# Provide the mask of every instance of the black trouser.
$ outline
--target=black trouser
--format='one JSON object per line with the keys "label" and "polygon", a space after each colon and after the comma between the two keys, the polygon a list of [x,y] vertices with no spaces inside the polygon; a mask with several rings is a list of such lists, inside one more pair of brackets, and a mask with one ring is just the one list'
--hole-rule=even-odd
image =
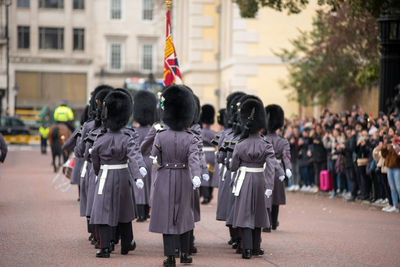
{"label": "black trouser", "polygon": [[238,228],[233,228],[232,225],[227,225],[227,226],[229,229],[230,236],[232,241],[235,242],[239,242],[241,237],[240,238],[240,234],[238,232]]}
{"label": "black trouser", "polygon": [[139,219],[146,219],[146,209],[145,205],[139,204],[135,205],[137,206],[138,215]]}
{"label": "black trouser", "polygon": [[371,181],[369,177],[366,172],[366,166],[358,166],[358,171],[360,176],[361,188],[361,195],[362,199],[368,199],[370,198],[371,186]]}
{"label": "black trouser", "polygon": [[88,216],[86,217],[87,221],[87,229],[88,233],[92,233],[93,234],[95,233],[94,226],[94,225],[89,223],[90,221],[90,216]]}
{"label": "black trouser", "polygon": [[189,231],[189,237],[190,243],[189,247],[192,248],[194,247],[194,241],[195,239],[194,234],[194,230],[190,230],[192,231]]}
{"label": "black trouser", "polygon": [[359,188],[359,185],[356,176],[355,171],[353,167],[347,167],[345,171],[348,178],[349,178],[351,185],[351,194],[354,199],[357,195],[357,192]]}
{"label": "black trouser", "polygon": [[239,228],[241,233],[242,241],[242,248],[246,250],[250,249],[251,250],[255,250],[260,249],[261,237],[261,228],[257,228],[253,229],[249,228]]}
{"label": "black trouser", "polygon": [[393,205],[393,203],[391,195],[391,191],[388,181],[387,174],[385,173],[379,173],[381,174],[380,177],[382,180],[384,187],[385,194],[386,198],[388,198],[389,203],[392,207]]}
{"label": "black trouser", "polygon": [[320,172],[327,169],[327,162],[325,161],[321,161],[323,162],[315,162],[313,163],[314,169],[314,184],[318,186],[319,188],[320,184]]}
{"label": "black trouser", "polygon": [[371,191],[372,199],[376,200],[380,198],[381,198],[381,191],[379,187],[377,174],[376,174],[375,170],[372,170],[370,173],[371,183],[372,181]]}
{"label": "black trouser", "polygon": [[213,187],[203,186],[200,187],[200,192],[204,199],[212,200],[210,199],[212,199]]}
{"label": "black trouser", "polygon": [[271,226],[274,228],[276,228],[278,223],[279,207],[279,205],[272,205],[271,216]]}
{"label": "black trouser", "polygon": [[[115,242],[116,234],[116,228],[108,225],[96,225],[99,227],[100,239],[100,245],[102,249],[111,247],[110,246],[110,242],[113,241]],[[133,235],[132,224],[131,222],[127,223],[118,223],[118,230],[120,234],[121,238],[121,249],[124,250],[129,250],[129,248],[133,239]]]}
{"label": "black trouser", "polygon": [[41,139],[41,152],[42,154],[46,154],[47,152],[47,140],[46,138],[40,137]]}
{"label": "black trouser", "polygon": [[166,256],[174,256],[176,248],[179,248],[182,253],[189,253],[190,243],[190,231],[187,232],[179,235],[177,234],[163,234],[164,254]]}

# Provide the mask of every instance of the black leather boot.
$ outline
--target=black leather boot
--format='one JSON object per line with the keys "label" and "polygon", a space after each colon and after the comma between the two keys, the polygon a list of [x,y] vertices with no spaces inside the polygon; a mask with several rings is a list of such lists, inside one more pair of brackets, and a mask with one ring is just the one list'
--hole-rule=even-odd
{"label": "black leather boot", "polygon": [[174,267],[176,266],[175,256],[168,256],[166,260],[163,261],[163,266]]}
{"label": "black leather boot", "polygon": [[263,230],[261,231],[269,233],[271,232],[271,227],[267,227],[269,228],[263,228]]}
{"label": "black leather boot", "polygon": [[92,234],[91,233],[88,239],[90,241],[94,240],[94,235]]}
{"label": "black leather boot", "polygon": [[124,250],[121,246],[121,254],[124,255],[128,254],[129,251],[134,251],[136,247],[136,244],[134,240],[132,240],[131,243],[128,248],[124,248]]}
{"label": "black leather boot", "polygon": [[184,263],[186,264],[188,263],[192,263],[192,258],[190,257],[189,256],[187,253],[181,253],[180,262],[180,263]]}
{"label": "black leather boot", "polygon": [[256,249],[252,250],[252,255],[257,256],[259,256],[264,255],[264,251],[261,247],[260,249]]}
{"label": "black leather boot", "polygon": [[189,255],[196,254],[197,252],[197,248],[195,246],[191,246],[193,247],[190,247],[190,250]]}
{"label": "black leather boot", "polygon": [[100,249],[98,252],[97,250],[96,257],[101,258],[109,258],[110,256],[110,252],[109,248],[103,248],[105,249]]}
{"label": "black leather boot", "polygon": [[234,242],[232,239],[232,238],[228,241],[228,245],[232,245]]}
{"label": "black leather boot", "polygon": [[242,258],[245,259],[251,259],[252,255],[252,254],[250,249],[245,249],[244,251],[243,249]]}

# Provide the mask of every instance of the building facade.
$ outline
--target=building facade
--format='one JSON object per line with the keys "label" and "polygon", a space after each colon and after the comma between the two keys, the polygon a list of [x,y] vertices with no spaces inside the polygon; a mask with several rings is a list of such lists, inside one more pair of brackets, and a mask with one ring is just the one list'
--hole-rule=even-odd
{"label": "building facade", "polygon": [[273,103],[282,105],[287,115],[299,113],[299,105],[288,97],[288,92],[281,89],[280,81],[286,78],[287,72],[286,67],[274,53],[282,48],[286,48],[290,46],[289,40],[295,38],[298,34],[298,29],[305,30],[311,29],[312,19],[318,6],[315,2],[300,14],[288,16],[285,12],[279,12],[266,8],[261,9],[255,19],[244,19],[240,17],[238,6],[230,0],[189,0],[185,1],[175,1],[175,26],[176,45],[181,63],[184,82],[190,86],[197,92],[204,103],[209,103],[221,107],[225,105],[226,96],[232,92],[239,91],[257,95],[262,99],[265,105]]}
{"label": "building facade", "polygon": [[[131,78],[146,78],[152,72],[156,78],[162,78],[162,70],[161,65],[163,56],[164,16],[159,15],[163,7],[153,0],[15,0],[10,8],[10,81],[9,110],[11,115],[16,108],[33,108],[38,109],[44,106],[54,107],[60,104],[60,100],[67,100],[69,105],[74,108],[84,108],[90,93],[97,85],[104,83],[117,87],[123,87],[126,79]],[[0,75],[0,88],[2,81]]]}

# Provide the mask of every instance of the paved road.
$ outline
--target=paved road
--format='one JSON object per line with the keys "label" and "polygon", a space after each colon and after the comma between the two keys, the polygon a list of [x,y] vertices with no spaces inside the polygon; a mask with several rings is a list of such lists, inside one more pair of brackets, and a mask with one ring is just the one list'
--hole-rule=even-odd
{"label": "paved road", "polygon": [[[199,254],[194,257],[194,266],[400,266],[400,214],[390,214],[384,213],[375,208],[355,203],[347,203],[341,199],[331,200],[324,196],[289,193],[288,198],[288,205],[281,209],[280,228],[272,234],[262,233],[262,247],[268,252],[264,256],[247,261],[243,260],[227,246],[228,232],[223,223],[215,221],[216,202],[202,208],[202,221],[196,225],[195,233]],[[114,252],[110,259],[96,259],[94,255],[96,251],[87,240],[85,220],[79,217],[77,197],[77,188],[73,187],[65,193],[55,190],[50,182],[54,176],[50,165],[50,156],[40,156],[38,148],[32,149],[14,149],[9,154],[5,164],[0,166],[0,266],[160,266],[163,259],[161,235],[148,233],[148,223],[134,223],[134,232],[138,248],[126,257]]]}

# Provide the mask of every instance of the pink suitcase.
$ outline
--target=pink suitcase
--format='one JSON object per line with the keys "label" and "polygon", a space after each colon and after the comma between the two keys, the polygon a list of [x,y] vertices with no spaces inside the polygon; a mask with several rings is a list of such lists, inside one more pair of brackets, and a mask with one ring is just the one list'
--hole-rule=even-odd
{"label": "pink suitcase", "polygon": [[333,189],[332,178],[330,173],[326,170],[322,170],[320,173],[320,189],[323,191],[328,191]]}

